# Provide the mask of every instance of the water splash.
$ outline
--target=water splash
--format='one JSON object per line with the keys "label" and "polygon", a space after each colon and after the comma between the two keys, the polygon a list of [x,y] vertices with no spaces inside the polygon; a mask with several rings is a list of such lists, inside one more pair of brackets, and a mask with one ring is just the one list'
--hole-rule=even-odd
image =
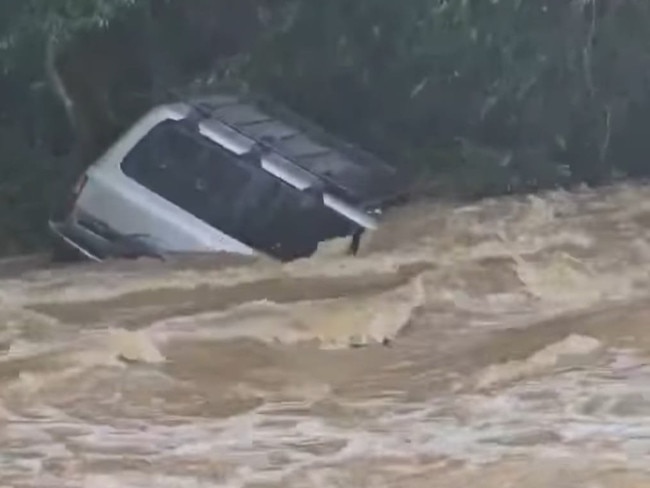
{"label": "water splash", "polygon": [[648,186],[621,185],[609,188],[551,192],[530,197],[491,199],[469,206],[424,202],[390,212],[384,225],[367,236],[357,257],[345,256],[345,241],[325,243],[314,258],[283,265],[263,259],[243,260],[223,256],[159,265],[123,263],[34,270],[0,283],[0,485],[38,487],[131,486],[431,486],[500,486],[517,483],[521,486],[623,486],[647,482],[650,334],[646,329],[650,300]]}

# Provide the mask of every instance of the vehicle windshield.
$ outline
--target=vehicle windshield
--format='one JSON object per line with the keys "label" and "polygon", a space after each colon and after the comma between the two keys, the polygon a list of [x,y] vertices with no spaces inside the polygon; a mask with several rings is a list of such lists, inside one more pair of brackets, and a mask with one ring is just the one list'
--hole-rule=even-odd
{"label": "vehicle windshield", "polygon": [[324,205],[317,196],[298,190],[253,164],[242,159],[203,135],[186,122],[166,121],[153,128],[128,154],[122,163],[122,170],[128,176],[208,224],[247,245],[281,260],[288,260],[312,255],[320,241],[348,235],[355,229],[355,225]]}

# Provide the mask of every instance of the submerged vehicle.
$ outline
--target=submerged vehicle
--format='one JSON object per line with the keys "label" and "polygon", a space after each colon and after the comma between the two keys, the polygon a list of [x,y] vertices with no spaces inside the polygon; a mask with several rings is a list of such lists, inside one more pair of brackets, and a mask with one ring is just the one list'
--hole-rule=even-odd
{"label": "submerged vehicle", "polygon": [[161,258],[174,253],[224,252],[247,255],[262,253],[282,261],[311,256],[320,242],[339,237],[351,237],[351,251],[355,249],[364,230],[376,228],[382,208],[399,194],[399,176],[396,169],[368,153],[338,139],[276,104],[257,98],[222,94],[205,98],[155,107],[140,119],[80,176],[63,205],[54,212],[49,224],[59,255],[73,253],[90,260],[101,261],[111,257],[130,258],[153,256]]}

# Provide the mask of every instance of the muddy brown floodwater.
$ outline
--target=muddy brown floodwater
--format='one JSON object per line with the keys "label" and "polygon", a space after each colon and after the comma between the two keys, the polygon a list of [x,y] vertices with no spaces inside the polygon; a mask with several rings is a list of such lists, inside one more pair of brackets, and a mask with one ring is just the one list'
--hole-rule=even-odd
{"label": "muddy brown floodwater", "polygon": [[650,484],[650,187],[623,185],[608,188],[489,200],[468,207],[425,203],[393,211],[356,258],[344,257],[337,243],[327,243],[315,258],[284,265],[265,261],[223,257],[180,263],[117,263],[34,270],[0,280],[0,488],[307,487],[642,487]]}

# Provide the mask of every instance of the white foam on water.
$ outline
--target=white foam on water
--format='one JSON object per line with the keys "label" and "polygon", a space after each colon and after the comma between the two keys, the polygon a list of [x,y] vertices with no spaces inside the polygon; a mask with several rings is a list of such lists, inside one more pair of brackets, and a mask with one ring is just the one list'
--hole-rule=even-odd
{"label": "white foam on water", "polygon": [[[96,268],[43,271],[0,282],[0,484],[67,487],[212,486],[242,487],[256,483],[295,487],[287,481],[310,475],[314,486],[336,486],[334,472],[383,458],[408,472],[418,459],[434,459],[443,466],[458,461],[479,471],[511,459],[620,464],[630,469],[646,469],[650,449],[650,371],[644,358],[645,334],[639,326],[629,342],[641,351],[620,351],[612,346],[616,334],[572,333],[575,319],[562,314],[583,310],[606,310],[606,305],[650,296],[648,231],[643,225],[650,188],[624,185],[612,189],[552,192],[533,197],[494,199],[468,206],[420,204],[389,213],[386,224],[370,235],[357,258],[339,256],[341,242],[326,243],[315,258],[282,265],[265,261],[210,270],[145,269],[140,272]],[[552,316],[566,327],[566,339],[546,345],[519,361],[494,361],[458,379],[459,387],[406,394],[428,377],[458,374],[450,365],[429,356],[445,353],[446,340],[469,341],[475,333],[488,334],[511,327],[538,329],[542,319]],[[397,342],[395,348],[369,348],[368,358],[384,357],[382,367],[358,382],[364,389],[363,400],[348,397],[319,370],[336,367],[342,352],[298,347],[314,341],[322,348],[377,344],[386,340]],[[272,302],[275,290],[258,289],[257,295],[210,307],[210,297],[243,284],[277,283],[305,277],[317,283],[301,297]],[[184,341],[202,344],[206,351],[223,351],[241,338],[254,341],[259,354],[218,362],[224,370],[209,369],[210,360],[176,353]],[[318,280],[344,284],[348,278],[360,284],[351,296],[328,289],[326,300],[318,295]],[[66,324],[65,318],[86,307],[99,308],[102,323]],[[292,347],[304,356],[293,366],[312,365],[291,375],[286,356]],[[182,311],[164,313],[168,303],[157,303],[156,292],[172,301],[177,290]],[[431,270],[406,280],[403,266],[428,263]],[[364,285],[379,276],[394,278],[389,290]],[[287,373],[282,381],[260,381],[272,369]],[[139,293],[147,299],[111,303],[115,299]],[[192,294],[204,294],[199,309],[193,310]],[[310,363],[305,350],[321,353]],[[403,336],[413,352],[398,343]]]}
{"label": "white foam on water", "polygon": [[[242,486],[255,482],[277,482],[301,471],[351,463],[360,459],[386,458],[408,460],[418,456],[433,456],[479,463],[492,463],[511,456],[555,458],[590,457],[603,460],[625,459],[631,467],[641,467],[650,453],[650,402],[646,411],[630,416],[616,413],[616,401],[621,395],[642,394],[650,398],[650,370],[639,370],[623,384],[619,381],[594,378],[584,372],[572,372],[549,376],[533,382],[521,382],[508,389],[489,395],[474,393],[435,398],[424,404],[394,405],[373,403],[356,405],[372,414],[352,427],[342,427],[323,418],[278,413],[276,405],[266,405],[251,413],[222,420],[196,419],[174,426],[148,425],[146,429],[84,426],[92,432],[66,441],[77,451],[81,449],[89,460],[109,453],[130,452],[132,457],[145,459],[153,466],[164,467],[166,460],[174,460],[180,466],[213,459],[230,466],[241,467],[229,475],[230,486]],[[53,451],[47,423],[41,421],[30,430],[28,422],[11,430],[13,437],[26,436],[33,453],[44,447],[49,456],[63,456],[68,450]],[[314,453],[300,447],[326,444],[337,446],[325,453]],[[611,400],[593,412],[588,409],[588,403],[602,396]],[[153,479],[134,474],[134,479]],[[117,474],[113,479],[128,480]],[[170,480],[161,474],[160,480]],[[609,448],[598,444],[609,443]]]}
{"label": "white foam on water", "polygon": [[318,341],[321,346],[337,348],[378,343],[394,339],[410,321],[414,312],[425,303],[425,294],[422,275],[418,276],[405,285],[385,292],[358,297],[296,302],[283,305],[265,300],[245,303],[224,311],[167,319],[153,324],[148,330],[162,342],[167,342],[175,338],[187,337],[194,339],[229,340],[239,338],[249,338],[271,343],[295,344],[301,342]]}
{"label": "white foam on water", "polygon": [[512,361],[505,363],[492,365],[482,371],[477,377],[476,384],[477,389],[487,389],[498,385],[532,377],[549,372],[556,368],[573,368],[593,361],[604,352],[604,345],[596,339],[591,337],[575,335],[571,335],[563,340],[548,346],[538,351],[523,361]]}
{"label": "white foam on water", "polygon": [[[343,427],[323,418],[282,414],[281,405],[267,404],[250,413],[221,420],[193,418],[174,426],[148,424],[144,430],[136,424],[131,427],[93,426],[53,410],[45,411],[37,423],[29,419],[16,420],[5,433],[4,440],[15,446],[4,453],[18,457],[28,447],[34,469],[52,458],[72,457],[72,452],[82,451],[87,459],[101,459],[110,453],[144,459],[153,466],[163,467],[168,459],[180,465],[213,459],[228,465],[241,467],[231,477],[229,486],[242,486],[256,481],[279,482],[286,477],[305,470],[349,463],[359,459],[385,458],[409,460],[416,456],[435,456],[481,463],[491,463],[508,456],[559,457],[591,456],[606,459],[624,456],[631,466],[640,466],[650,453],[649,402],[646,410],[633,415],[617,414],[617,401],[630,394],[641,394],[650,399],[650,370],[641,369],[626,378],[626,382],[591,377],[586,372],[572,372],[547,376],[532,382],[520,382],[509,388],[492,394],[471,393],[433,398],[428,403],[404,405],[383,402],[355,403],[355,407],[369,413],[365,420],[359,420],[354,427]],[[158,478],[135,473],[130,477],[116,473],[109,476],[121,483],[158,479],[165,483],[191,479],[162,475]],[[314,454],[299,447],[325,444],[336,445],[330,452]],[[61,444],[49,432],[66,430],[75,433]],[[24,462],[7,467],[9,473],[26,472]],[[592,412],[588,404],[599,398],[608,399]],[[598,441],[610,443],[610,449],[589,447]],[[273,459],[282,452],[280,465]],[[102,480],[102,475],[85,479]]]}

